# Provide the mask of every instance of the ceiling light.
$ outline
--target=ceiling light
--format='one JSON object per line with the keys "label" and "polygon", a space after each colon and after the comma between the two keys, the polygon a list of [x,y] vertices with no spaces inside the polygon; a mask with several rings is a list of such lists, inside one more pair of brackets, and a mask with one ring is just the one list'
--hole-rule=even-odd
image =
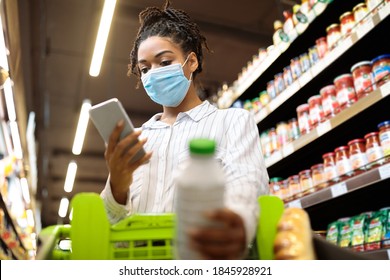
{"label": "ceiling light", "polygon": [[64,218],[66,216],[68,209],[69,204],[69,200],[65,197],[63,197],[60,202],[59,210],[58,211],[58,215],[62,218]]}
{"label": "ceiling light", "polygon": [[99,75],[103,57],[105,49],[110,28],[115,7],[116,3],[116,0],[105,0],[101,18],[98,32],[94,50],[90,67],[89,74],[95,77]]}
{"label": "ceiling light", "polygon": [[72,152],[73,154],[78,155],[80,154],[82,149],[85,136],[88,124],[89,118],[89,110],[91,107],[91,101],[87,99],[83,101],[83,102],[80,113],[79,120],[73,145]]}
{"label": "ceiling light", "polygon": [[64,187],[65,192],[71,192],[73,189],[73,187],[77,170],[77,164],[73,159],[68,165],[68,166]]}

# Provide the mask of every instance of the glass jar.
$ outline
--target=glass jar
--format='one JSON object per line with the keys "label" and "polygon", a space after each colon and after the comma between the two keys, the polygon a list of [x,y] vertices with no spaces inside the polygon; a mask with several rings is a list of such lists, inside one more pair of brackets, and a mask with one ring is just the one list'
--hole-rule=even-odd
{"label": "glass jar", "polygon": [[298,124],[300,132],[301,135],[308,134],[311,129],[310,121],[309,108],[309,104],[307,104],[306,103],[298,106],[296,109],[298,117]]}
{"label": "glass jar", "polygon": [[364,138],[366,141],[366,155],[369,163],[374,163],[374,165],[379,164],[379,165],[383,163],[383,160],[381,160],[384,156],[383,150],[380,144],[379,136],[379,132],[372,132],[365,135]]}
{"label": "glass jar", "polygon": [[280,177],[272,177],[274,178],[270,178],[269,185],[271,195],[272,195],[276,196],[281,197],[281,181],[284,180]]}
{"label": "glass jar", "polygon": [[324,179],[327,181],[338,181],[338,176],[336,164],[335,159],[335,154],[334,152],[330,152],[328,153],[327,153],[322,156],[323,160],[324,170]]}
{"label": "glass jar", "polygon": [[291,118],[288,123],[289,129],[289,137],[290,141],[293,141],[299,138],[300,136],[300,131],[297,119],[295,118]]}
{"label": "glass jar", "polygon": [[346,176],[350,176],[353,174],[352,171],[352,166],[349,157],[349,147],[347,146],[340,146],[334,150],[335,154],[335,160],[336,164],[337,172],[341,177]]}
{"label": "glass jar", "polygon": [[290,68],[291,66],[292,75],[294,80],[298,79],[302,74],[302,71],[299,57],[294,57],[296,58],[291,59]]}
{"label": "glass jar", "polygon": [[279,145],[278,136],[276,132],[276,130],[274,127],[270,129],[268,133],[269,135],[270,142],[271,148],[271,154],[276,152],[279,151],[280,147]]}
{"label": "glass jar", "polygon": [[284,91],[285,89],[285,84],[283,78],[283,73],[279,73],[274,76],[274,82],[276,93],[277,95]]}
{"label": "glass jar", "polygon": [[325,182],[324,165],[325,164],[320,163],[312,166],[311,167],[311,173],[313,184],[313,186],[318,186],[323,183]]}
{"label": "glass jar", "polygon": [[301,188],[299,180],[299,175],[293,175],[289,177],[288,178],[288,182],[290,194],[292,196],[294,196],[300,193],[301,192]]}
{"label": "glass jar", "polygon": [[379,124],[378,123],[379,134],[379,138],[381,146],[383,150],[384,154],[385,157],[390,155],[390,121],[385,121]]}
{"label": "glass jar", "polygon": [[311,67],[310,60],[308,53],[304,52],[306,53],[301,54],[299,57],[300,62],[301,66],[302,73],[307,72],[310,68]]}
{"label": "glass jar", "polygon": [[289,140],[289,136],[288,125],[287,123],[282,121],[282,122],[277,123],[276,128],[276,132],[278,136],[279,147],[283,147]]}
{"label": "glass jar", "polygon": [[337,96],[337,100],[340,106],[340,109],[344,109],[352,105],[356,100],[356,95],[353,82],[353,78],[352,74],[342,74],[334,79],[334,84],[336,88]]}
{"label": "glass jar", "polygon": [[312,129],[317,126],[317,125],[323,121],[324,115],[322,107],[322,99],[321,95],[314,95],[308,99],[309,109],[309,111],[310,125]]}
{"label": "glass jar", "polygon": [[382,0],[367,0],[365,1],[367,6],[367,7],[370,12],[375,13],[384,5],[384,1]]}
{"label": "glass jar", "polygon": [[311,175],[311,170],[309,169],[305,170],[303,170],[298,173],[301,190],[303,192],[312,192],[313,190],[313,183]]}
{"label": "glass jar", "polygon": [[379,56],[372,60],[372,70],[374,74],[374,79],[378,87],[381,86],[390,80],[390,54],[387,54]]}
{"label": "glass jar", "polygon": [[351,68],[351,73],[352,73],[355,90],[358,99],[359,99],[367,95],[375,89],[373,73],[372,72],[372,63],[369,61],[361,61],[361,62],[354,64]]}
{"label": "glass jar", "polygon": [[322,106],[324,114],[324,119],[328,119],[336,115],[339,111],[340,110],[338,101],[337,100],[337,96],[336,87],[333,85],[328,85],[320,89],[320,94],[322,98]]}
{"label": "glass jar", "polygon": [[355,20],[356,23],[360,24],[364,23],[366,17],[368,13],[368,9],[365,3],[363,2],[364,3],[360,3],[355,6],[352,11],[353,11]]}
{"label": "glass jar", "polygon": [[291,68],[290,66],[287,66],[283,68],[283,80],[286,87],[287,87],[292,84],[294,80],[293,77],[292,73]]}
{"label": "glass jar", "polygon": [[326,29],[327,36],[326,34],[327,42],[328,51],[333,49],[337,46],[339,41],[341,38],[341,32],[340,25],[336,23],[329,25]]}
{"label": "glass jar", "polygon": [[281,190],[280,194],[281,199],[286,199],[291,196],[289,188],[288,179],[287,179],[280,181],[280,186]]}
{"label": "glass jar", "polygon": [[267,81],[267,85],[266,90],[270,99],[271,100],[275,98],[277,96],[276,89],[274,82],[274,80],[272,80],[268,82]]}
{"label": "glass jar", "polygon": [[353,26],[354,28],[355,22],[354,13],[350,12],[352,11],[347,11],[341,15],[339,19],[340,21],[340,27],[341,35],[344,36],[348,35],[352,30]]}
{"label": "glass jar", "polygon": [[308,49],[308,53],[309,57],[310,65],[312,65],[312,66],[316,64],[319,60],[320,59],[317,46],[315,45],[313,46]]}
{"label": "glass jar", "polygon": [[366,154],[365,141],[364,139],[355,139],[348,142],[349,152],[349,159],[353,170],[365,170],[365,166],[367,165],[368,161]]}
{"label": "glass jar", "polygon": [[260,141],[264,158],[266,158],[270,157],[272,153],[271,148],[271,143],[268,131],[265,131],[260,134]]}
{"label": "glass jar", "polygon": [[316,44],[318,52],[319,58],[322,59],[326,54],[328,50],[327,38],[325,37],[321,37],[316,40]]}

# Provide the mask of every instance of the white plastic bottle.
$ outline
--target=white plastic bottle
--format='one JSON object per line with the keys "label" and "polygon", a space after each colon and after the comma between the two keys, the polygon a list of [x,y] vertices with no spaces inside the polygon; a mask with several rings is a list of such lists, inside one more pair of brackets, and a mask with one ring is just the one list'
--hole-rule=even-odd
{"label": "white plastic bottle", "polygon": [[225,184],[223,171],[221,166],[214,158],[216,146],[215,141],[207,139],[195,139],[190,141],[190,160],[186,166],[176,178],[176,195],[175,199],[176,227],[175,250],[176,248],[176,259],[201,259],[201,255],[190,247],[190,241],[187,234],[190,229],[195,229],[201,227],[218,227],[219,225],[214,223],[206,218],[203,214],[207,211],[224,208],[224,192]]}

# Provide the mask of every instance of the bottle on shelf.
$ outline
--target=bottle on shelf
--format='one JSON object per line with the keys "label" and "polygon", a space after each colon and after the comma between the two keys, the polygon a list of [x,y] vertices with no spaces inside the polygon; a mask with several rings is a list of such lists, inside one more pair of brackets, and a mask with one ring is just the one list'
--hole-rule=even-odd
{"label": "bottle on shelf", "polygon": [[287,10],[283,11],[284,20],[283,27],[284,32],[286,33],[289,38],[290,42],[294,41],[297,38],[298,34],[295,28],[295,27],[293,19],[293,15],[290,10]]}
{"label": "bottle on shelf", "polygon": [[194,139],[189,142],[190,154],[190,158],[187,165],[182,169],[176,179],[177,189],[175,204],[175,211],[177,216],[176,229],[176,253],[178,259],[200,259],[201,257],[199,253],[190,247],[190,242],[187,235],[187,231],[192,228],[203,227],[218,227],[219,225],[212,222],[204,216],[204,212],[222,208],[224,207],[224,201],[225,177],[221,166],[214,158],[216,150],[216,145],[215,141],[208,139]]}
{"label": "bottle on shelf", "polygon": [[273,45],[278,48],[281,52],[285,51],[288,48],[289,44],[289,39],[288,35],[284,32],[283,28],[283,24],[280,20],[276,20],[275,22],[274,20],[274,33],[272,39],[273,37]]}

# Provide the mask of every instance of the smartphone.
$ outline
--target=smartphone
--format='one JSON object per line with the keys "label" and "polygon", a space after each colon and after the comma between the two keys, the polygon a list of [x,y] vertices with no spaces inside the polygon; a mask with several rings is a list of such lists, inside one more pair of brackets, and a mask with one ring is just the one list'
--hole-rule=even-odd
{"label": "smartphone", "polygon": [[[94,124],[105,143],[108,144],[109,138],[115,127],[120,120],[124,120],[124,127],[122,133],[121,131],[120,139],[122,139],[134,131],[134,127],[132,123],[120,101],[116,97],[108,100],[101,103],[95,105],[90,108],[89,113],[90,118]],[[146,154],[143,148],[131,159],[131,162],[134,162],[141,158]]]}

